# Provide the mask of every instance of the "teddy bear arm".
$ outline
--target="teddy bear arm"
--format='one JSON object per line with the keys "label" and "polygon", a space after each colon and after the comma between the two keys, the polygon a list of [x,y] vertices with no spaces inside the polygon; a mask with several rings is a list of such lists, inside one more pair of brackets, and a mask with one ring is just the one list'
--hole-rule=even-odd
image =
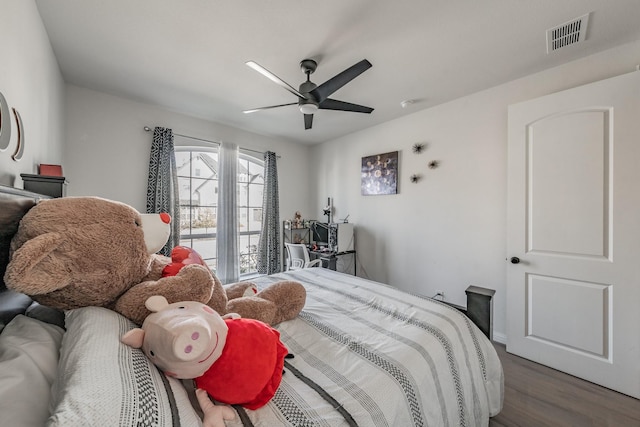
{"label": "teddy bear arm", "polygon": [[161,278],[164,267],[171,263],[171,258],[159,254],[155,254],[151,256],[150,270],[146,277],[141,281],[155,281]]}
{"label": "teddy bear arm", "polygon": [[254,296],[255,297],[243,297],[234,299],[229,301],[226,308],[228,312],[239,314],[242,318],[259,320],[269,325],[275,325],[274,320],[277,320],[278,308],[273,302]]}
{"label": "teddy bear arm", "polygon": [[226,311],[240,314],[242,318],[247,318],[259,320],[272,326],[276,325],[281,322],[295,318],[303,308],[306,301],[306,291],[303,285],[298,282],[292,281],[282,281],[273,284],[258,293],[254,296],[237,298],[229,300],[226,306]]}
{"label": "teddy bear arm", "polygon": [[197,265],[190,265],[185,267],[175,276],[165,277],[155,281],[146,281],[132,287],[119,297],[113,309],[138,324],[142,324],[144,320],[150,313],[144,304],[148,298],[155,295],[160,295],[166,298],[169,303],[184,301],[195,301],[206,304],[212,297],[213,281],[210,274],[204,267]]}
{"label": "teddy bear arm", "polygon": [[207,304],[210,307],[215,311],[222,316],[228,313],[227,306],[228,298],[225,290],[223,286],[217,277],[213,275],[214,282],[211,297]]}
{"label": "teddy bear arm", "polygon": [[226,293],[228,300],[248,296],[254,296],[258,292],[257,287],[254,282],[246,281],[235,283],[234,284],[224,285],[224,289]]}
{"label": "teddy bear arm", "polygon": [[269,286],[254,296],[269,301],[274,304],[277,309],[271,324],[272,326],[287,320],[295,318],[302,310],[306,301],[306,290],[303,285],[298,282],[292,281],[280,281]]}

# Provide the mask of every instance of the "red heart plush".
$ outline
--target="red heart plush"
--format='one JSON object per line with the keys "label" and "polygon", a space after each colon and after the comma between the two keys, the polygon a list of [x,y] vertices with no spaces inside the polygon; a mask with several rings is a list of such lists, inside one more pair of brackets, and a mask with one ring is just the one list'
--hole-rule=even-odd
{"label": "red heart plush", "polygon": [[199,264],[207,268],[208,268],[207,264],[197,252],[191,248],[183,246],[177,246],[172,249],[171,256],[172,262],[164,267],[162,273],[162,277],[175,276],[185,265],[194,264]]}

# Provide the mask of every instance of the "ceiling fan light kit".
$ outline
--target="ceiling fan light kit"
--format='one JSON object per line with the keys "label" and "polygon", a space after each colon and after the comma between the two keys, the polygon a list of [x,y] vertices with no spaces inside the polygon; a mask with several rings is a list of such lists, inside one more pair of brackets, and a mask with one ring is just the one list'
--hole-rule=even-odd
{"label": "ceiling fan light kit", "polygon": [[[365,59],[355,64],[318,86],[310,80],[310,76],[317,68],[317,62],[312,59],[305,59],[300,62],[301,69],[307,75],[307,80],[300,85],[299,90],[297,90],[274,74],[254,61],[247,61],[246,65],[257,71],[299,98],[297,106],[304,115],[305,129],[312,129],[313,115],[320,109],[355,112],[369,114],[374,110],[372,108],[337,100],[328,97],[372,66],[371,62]],[[244,110],[243,113],[251,113],[296,104],[296,102]]]}
{"label": "ceiling fan light kit", "polygon": [[309,102],[308,103],[304,103],[300,102],[299,105],[299,110],[304,114],[314,114],[319,108],[317,104]]}

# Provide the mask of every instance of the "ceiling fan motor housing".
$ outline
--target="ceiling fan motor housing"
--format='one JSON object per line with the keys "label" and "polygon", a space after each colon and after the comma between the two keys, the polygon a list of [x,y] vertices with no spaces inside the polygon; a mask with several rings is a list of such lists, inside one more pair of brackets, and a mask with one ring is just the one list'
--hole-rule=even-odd
{"label": "ceiling fan motor housing", "polygon": [[305,113],[305,111],[317,110],[319,107],[319,102],[315,98],[310,92],[318,86],[311,81],[307,80],[307,81],[301,84],[299,88],[299,92],[307,98],[299,98],[298,105],[301,111],[306,114],[312,114],[312,112]]}
{"label": "ceiling fan motor housing", "polygon": [[305,59],[300,62],[300,67],[307,77],[307,81],[303,82],[299,87],[299,91],[305,98],[299,98],[298,105],[301,112],[305,114],[312,114],[316,112],[319,107],[319,103],[316,99],[310,92],[318,86],[310,81],[309,76],[317,69],[317,61],[310,59]]}

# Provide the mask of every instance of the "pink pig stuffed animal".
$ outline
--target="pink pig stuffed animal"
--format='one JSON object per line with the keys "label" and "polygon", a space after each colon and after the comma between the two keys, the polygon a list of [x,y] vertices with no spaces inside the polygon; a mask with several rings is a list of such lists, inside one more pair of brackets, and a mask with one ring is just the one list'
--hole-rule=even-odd
{"label": "pink pig stuffed animal", "polygon": [[[141,328],[132,329],[120,339],[123,343],[136,348],[141,348],[150,360],[168,375],[182,379],[195,379],[198,388],[203,389],[217,401],[229,404],[239,404],[250,409],[256,409],[267,403],[273,396],[281,381],[284,359],[288,352],[280,341],[278,331],[264,323],[253,319],[242,319],[236,314],[228,314],[223,317],[205,304],[189,301],[169,304],[163,296],[151,296],[144,305],[152,312],[145,320]],[[224,419],[232,419],[235,415],[229,406],[213,405],[200,390],[197,397],[205,415],[204,426],[224,426]]]}

